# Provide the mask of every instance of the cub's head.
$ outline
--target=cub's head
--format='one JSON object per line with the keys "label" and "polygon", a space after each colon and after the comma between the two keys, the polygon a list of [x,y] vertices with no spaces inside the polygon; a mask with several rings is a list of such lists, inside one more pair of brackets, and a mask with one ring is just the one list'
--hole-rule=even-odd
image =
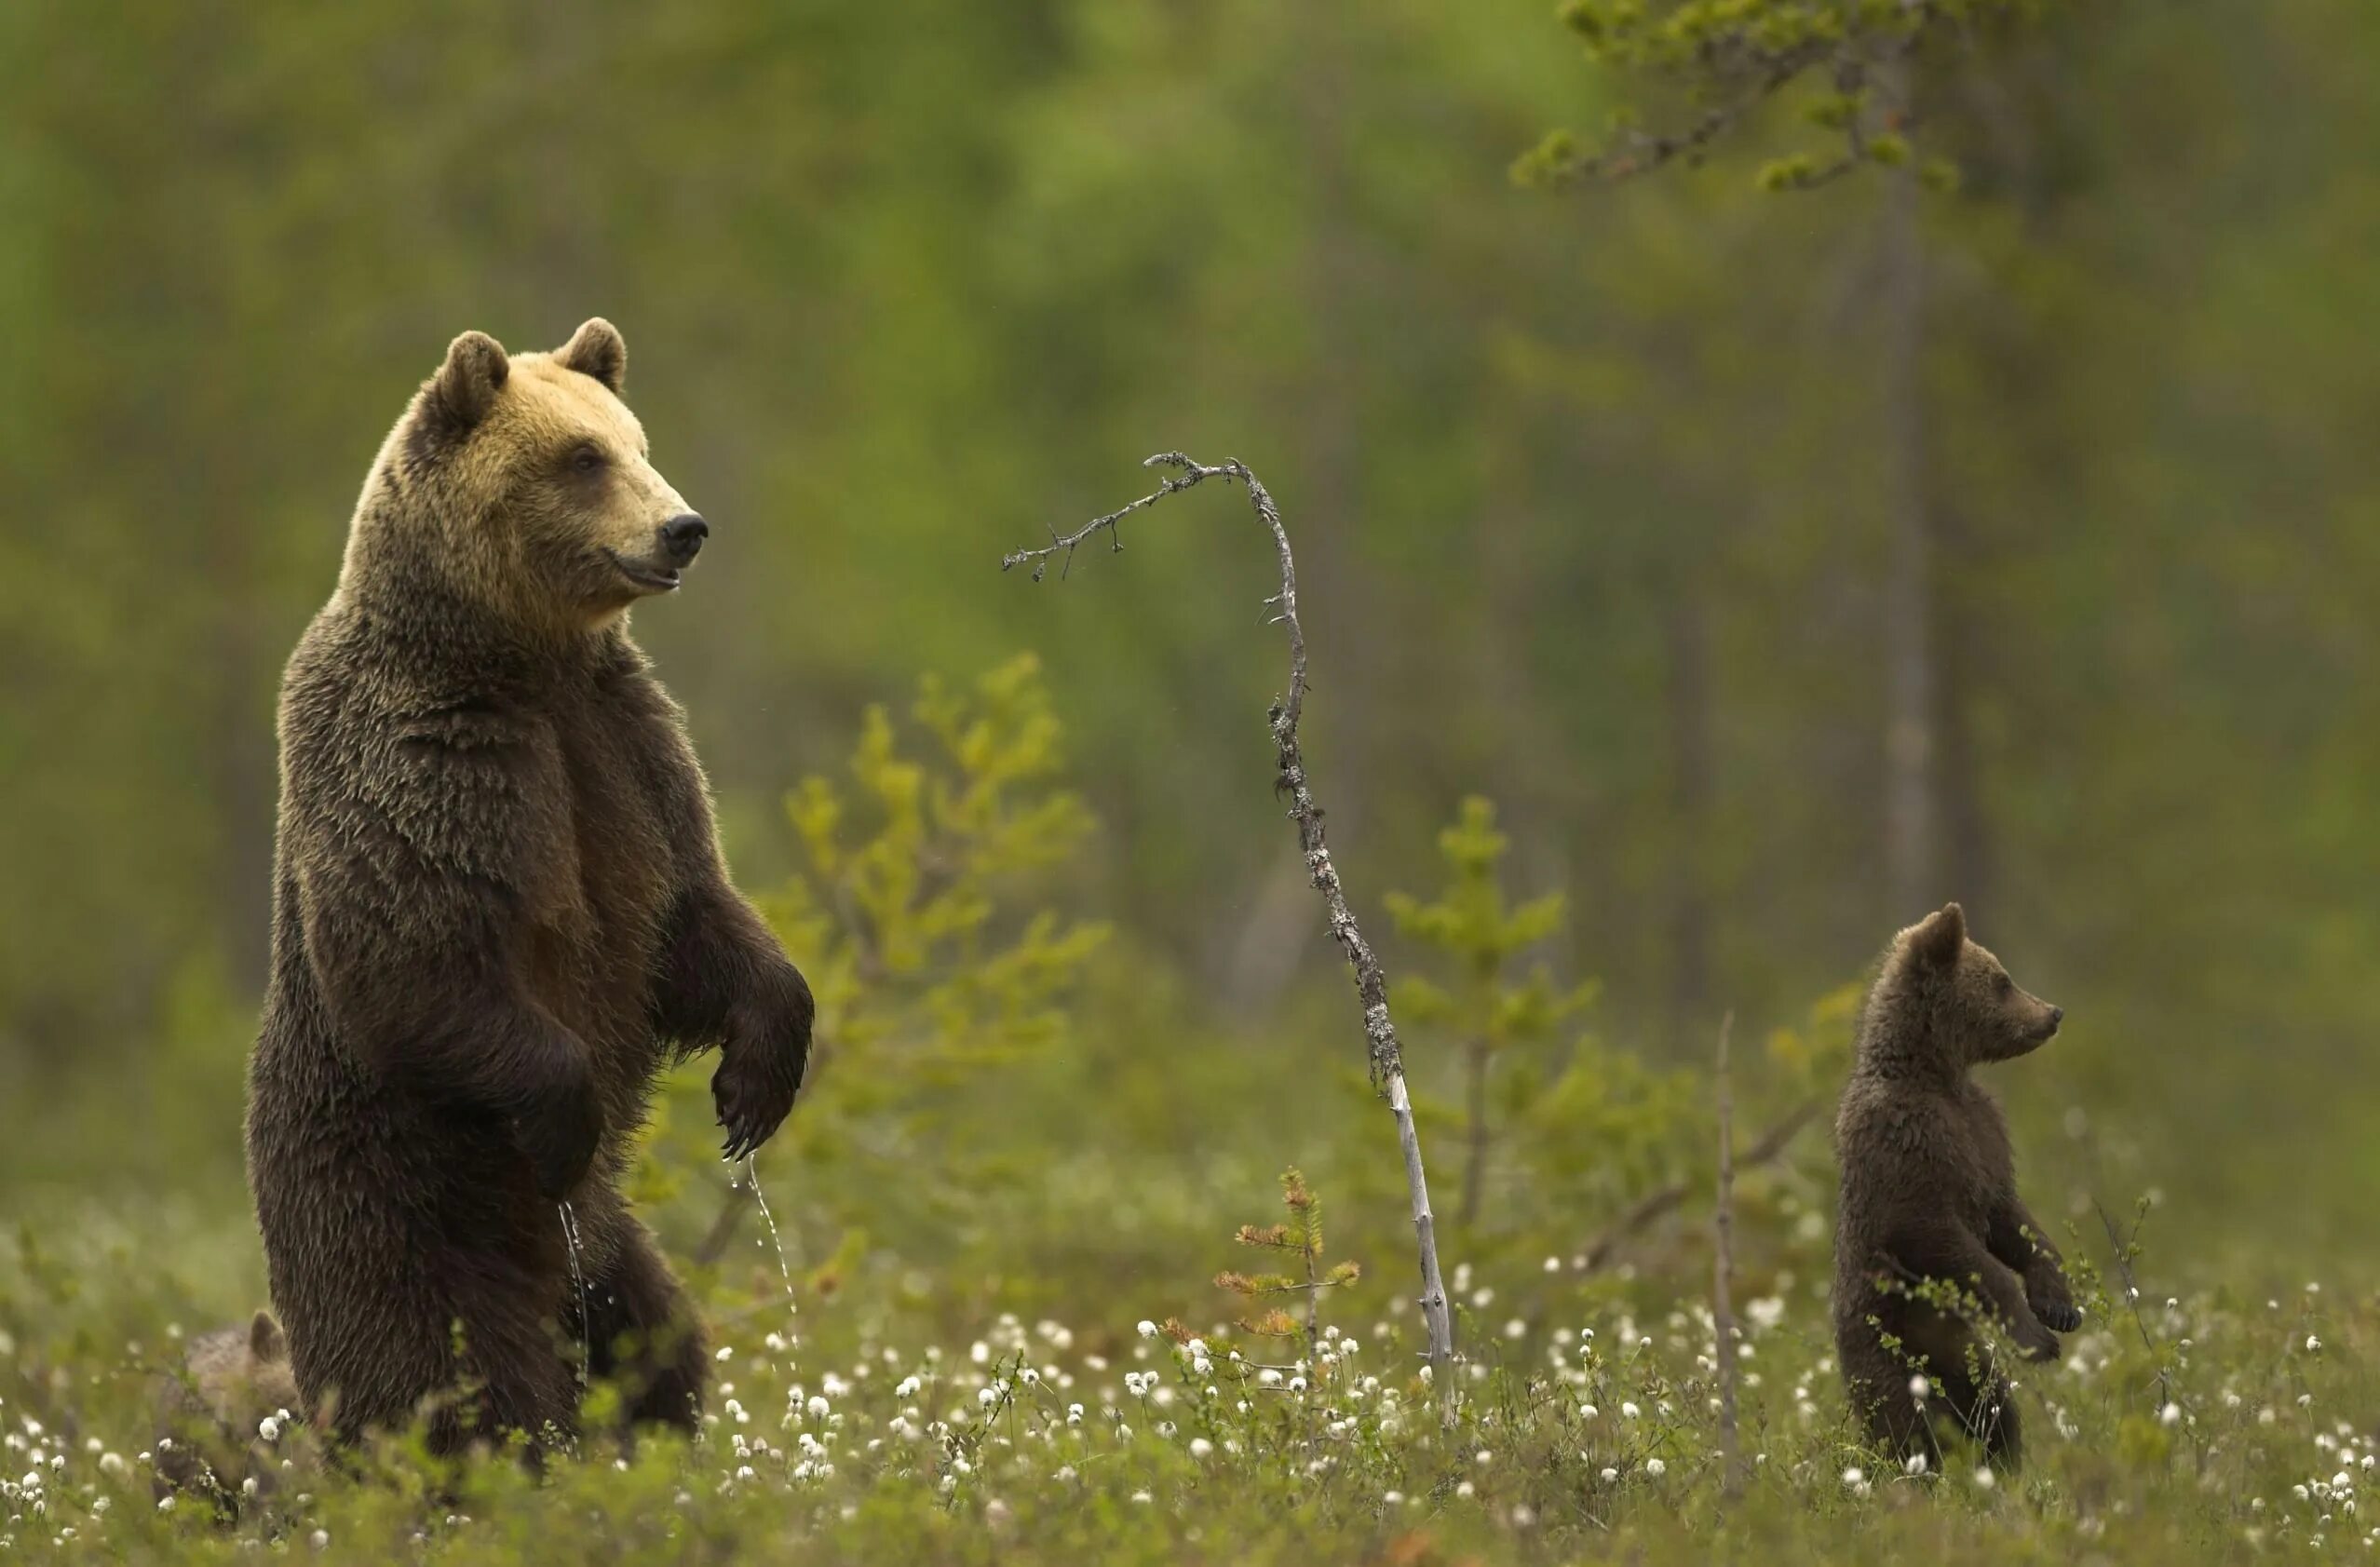
{"label": "cub's head", "polygon": [[189,1344],[183,1371],[162,1380],[158,1397],[160,1431],[155,1446],[157,1473],[153,1488],[160,1497],[180,1490],[209,1497],[236,1513],[240,1492],[270,1493],[284,1448],[276,1448],[281,1424],[304,1426],[307,1409],[292,1371],[284,1332],[269,1312],[258,1311],[249,1325],[197,1335]]}
{"label": "cub's head", "polygon": [[1895,1004],[1923,1010],[1922,1032],[1941,1047],[1958,1051],[1961,1065],[2010,1059],[2038,1048],[2058,1032],[2063,1010],[2018,987],[1995,955],[1969,939],[1962,908],[1954,901],[1899,934],[1886,965],[1886,980],[1895,982]]}
{"label": "cub's head", "polygon": [[[426,569],[499,612],[559,631],[588,630],[608,624],[638,598],[673,591],[708,535],[708,525],[653,466],[643,429],[621,399],[626,356],[623,339],[608,320],[590,318],[558,350],[510,356],[492,336],[470,331],[453,340],[439,371],[424,384],[384,448],[358,515],[348,571],[369,570],[373,560],[402,558],[410,569]],[[406,534],[400,549],[370,535],[390,532]]]}

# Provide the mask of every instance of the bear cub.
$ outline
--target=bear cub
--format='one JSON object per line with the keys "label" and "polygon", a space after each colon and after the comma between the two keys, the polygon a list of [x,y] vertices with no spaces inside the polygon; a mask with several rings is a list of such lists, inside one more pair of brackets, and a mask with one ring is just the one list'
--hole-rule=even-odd
{"label": "bear cub", "polygon": [[[1859,1013],[1853,1068],[1840,1102],[1835,1133],[1842,1175],[1832,1300],[1838,1350],[1851,1404],[1873,1440],[1900,1454],[1941,1458],[1934,1416],[1948,1416],[2004,1467],[2022,1462],[2021,1425],[2009,1385],[1966,1310],[1919,1298],[1927,1284],[1951,1286],[1980,1306],[2031,1360],[2058,1356],[2058,1334],[2081,1323],[2058,1253],[2018,1194],[2006,1124],[1995,1101],[1968,1076],[1971,1066],[2028,1055],[2056,1034],[2063,1011],[2017,987],[1997,957],[1969,939],[1961,907],[1954,902],[1895,937]],[[1928,1385],[1923,1396],[1912,1385],[1921,1372]]]}
{"label": "bear cub", "polygon": [[249,1324],[199,1334],[189,1342],[181,1372],[162,1377],[156,1396],[160,1434],[155,1445],[157,1498],[182,1492],[210,1502],[224,1517],[237,1515],[241,1498],[272,1493],[277,1458],[265,1424],[304,1425],[306,1406],[291,1366],[284,1331],[269,1312],[258,1311]]}

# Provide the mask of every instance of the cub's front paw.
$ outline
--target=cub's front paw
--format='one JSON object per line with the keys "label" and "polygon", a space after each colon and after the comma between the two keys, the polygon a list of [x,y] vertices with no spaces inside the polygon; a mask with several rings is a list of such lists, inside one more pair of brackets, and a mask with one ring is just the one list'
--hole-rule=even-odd
{"label": "cub's front paw", "polygon": [[2045,1327],[2061,1333],[2072,1332],[2082,1325],[2083,1315],[2079,1308],[2067,1300],[2043,1297],[2031,1303],[2036,1316]]}
{"label": "cub's front paw", "polygon": [[2062,1348],[2058,1336],[2038,1320],[2029,1320],[2018,1325],[2012,1335],[2022,1357],[2030,1361],[2052,1361],[2060,1358]]}
{"label": "cub's front paw", "polygon": [[718,1120],[726,1132],[723,1156],[731,1161],[747,1156],[771,1137],[790,1113],[805,1074],[815,1009],[807,984],[788,966],[779,987],[766,1005],[737,1009],[722,1049],[722,1062],[711,1082]]}
{"label": "cub's front paw", "polygon": [[603,1116],[591,1074],[582,1069],[566,1074],[541,1094],[515,1119],[515,1137],[528,1159],[540,1195],[550,1201],[564,1201],[587,1176],[603,1133]]}

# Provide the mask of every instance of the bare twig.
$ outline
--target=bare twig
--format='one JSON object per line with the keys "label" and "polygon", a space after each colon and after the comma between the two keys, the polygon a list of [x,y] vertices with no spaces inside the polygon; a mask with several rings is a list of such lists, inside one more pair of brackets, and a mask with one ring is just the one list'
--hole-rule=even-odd
{"label": "bare twig", "polygon": [[1425,1170],[1382,966],[1359,928],[1325,841],[1322,811],[1311,791],[1300,748],[1299,725],[1307,684],[1307,652],[1298,612],[1294,564],[1289,539],[1275,501],[1249,468],[1237,460],[1216,466],[1203,465],[1176,451],[1146,458],[1143,466],[1174,470],[1156,491],[1065,535],[1051,530],[1049,546],[1010,552],[1002,559],[1003,571],[1029,564],[1037,582],[1053,557],[1060,559],[1062,578],[1076,547],[1104,527],[1119,549],[1121,519],[1212,478],[1242,484],[1258,520],[1271,535],[1279,568],[1280,590],[1264,601],[1275,623],[1285,628],[1291,659],[1287,691],[1268,710],[1268,728],[1276,750],[1276,788],[1288,797],[1310,881],[1323,898],[1329,930],[1348,962],[1362,1010],[1371,1082],[1387,1103],[1398,1128],[1416,1235],[1428,1367],[1449,1409],[1454,1397],[1452,1325],[1440,1267]]}
{"label": "bare twig", "polygon": [[[1604,1265],[1619,1245],[1682,1206],[1691,1191],[1688,1182],[1681,1181],[1654,1191],[1618,1217],[1570,1261],[1573,1272],[1591,1273]],[[1795,1136],[1816,1117],[1822,1105],[1817,1100],[1803,1101],[1768,1128],[1745,1152],[1738,1163],[1742,1168],[1755,1168],[1776,1162],[1785,1154]]]}
{"label": "bare twig", "polygon": [[737,1231],[744,1216],[753,1206],[754,1191],[749,1183],[731,1179],[724,1200],[711,1225],[693,1253],[694,1261],[702,1266],[716,1263],[724,1256]]}
{"label": "bare twig", "polygon": [[1716,1205],[1713,1219],[1714,1243],[1713,1316],[1720,1405],[1719,1425],[1723,1466],[1723,1494],[1730,1500],[1740,1493],[1742,1482],[1738,1408],[1739,1364],[1733,1304],[1733,1189],[1732,1106],[1729,1059],[1733,1017],[1732,1009],[1724,1016],[1717,1045],[1715,1073],[1718,1148]]}
{"label": "bare twig", "polygon": [[2133,1240],[2123,1236],[2103,1205],[2094,1198],[2093,1206],[2105,1229],[2124,1291],[2129,1313],[2145,1349],[2159,1360],[2157,1375],[2157,1395],[2160,1406],[2176,1401],[2170,1377],[2162,1358],[2160,1347],[2150,1331],[2139,1306],[2140,1293],[2130,1262]]}

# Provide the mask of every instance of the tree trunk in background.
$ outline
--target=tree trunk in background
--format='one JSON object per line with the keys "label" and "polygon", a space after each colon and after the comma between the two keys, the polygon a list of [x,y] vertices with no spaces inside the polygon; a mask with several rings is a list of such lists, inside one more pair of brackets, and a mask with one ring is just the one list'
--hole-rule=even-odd
{"label": "tree trunk in background", "polygon": [[1934,523],[1927,498],[1927,432],[1924,403],[1925,290],[1923,242],[1919,225],[1919,186],[1913,171],[1891,172],[1884,216],[1880,297],[1885,496],[1890,531],[1884,632],[1887,686],[1885,745],[1884,885],[1895,921],[1913,921],[1941,894],[1937,856],[1940,814],[1935,768]]}
{"label": "tree trunk in background", "polygon": [[1702,588],[1689,564],[1671,587],[1666,626],[1671,789],[1676,831],[1672,857],[1675,867],[1670,922],[1673,963],[1670,1001],[1671,1031],[1683,1048],[1707,1007],[1710,993],[1711,912],[1706,839],[1711,825],[1713,744],[1709,611]]}
{"label": "tree trunk in background", "polygon": [[1990,829],[1981,796],[1982,759],[1977,754],[1968,717],[1972,694],[1980,681],[1989,679],[1984,642],[1966,634],[1970,617],[1954,594],[1941,586],[1968,580],[1963,565],[1974,558],[1975,546],[1966,520],[1945,507],[1939,513],[1936,619],[1938,629],[1935,721],[1939,736],[1937,790],[1941,808],[1941,841],[1945,894],[1963,902],[1970,917],[1989,920],[1995,893]]}
{"label": "tree trunk in background", "polygon": [[1337,21],[1317,9],[1310,20],[1301,68],[1299,101],[1312,196],[1303,285],[1314,349],[1292,428],[1298,431],[1294,452],[1307,488],[1293,503],[1306,523],[1307,621],[1328,636],[1329,663],[1340,672],[1327,709],[1333,775],[1341,781],[1332,804],[1343,838],[1364,824],[1375,801],[1373,758],[1381,695],[1393,682],[1377,628],[1389,619],[1377,612],[1381,594],[1362,548],[1359,384],[1347,369],[1360,360],[1356,292],[1359,260],[1352,216],[1346,129],[1344,42]]}

